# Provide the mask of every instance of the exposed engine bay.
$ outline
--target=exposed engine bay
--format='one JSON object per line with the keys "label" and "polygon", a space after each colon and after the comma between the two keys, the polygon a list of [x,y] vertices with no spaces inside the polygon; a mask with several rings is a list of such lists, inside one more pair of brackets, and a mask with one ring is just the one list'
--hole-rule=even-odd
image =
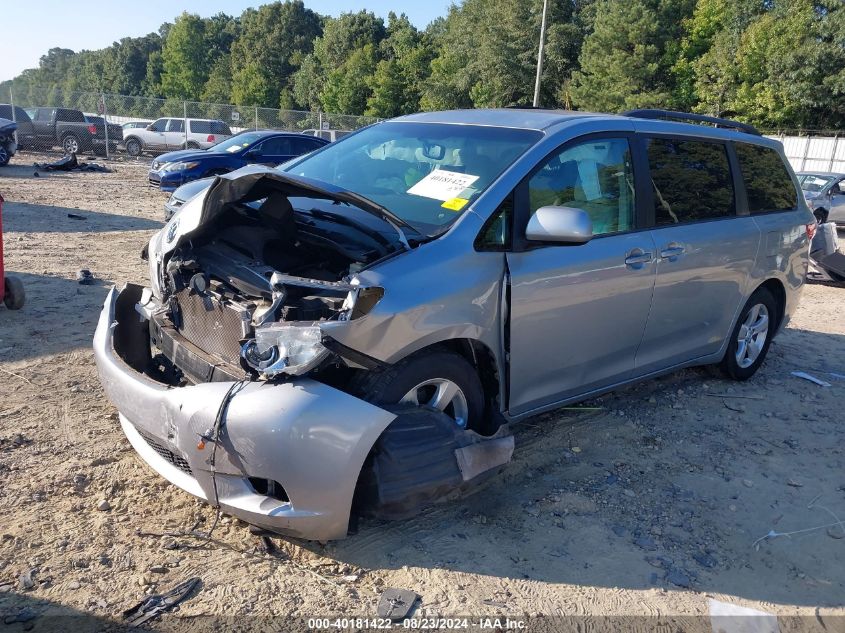
{"label": "exposed engine bay", "polygon": [[[161,298],[144,295],[137,310],[149,319],[153,344],[162,354],[154,358],[169,383],[241,379],[271,379],[283,374],[300,375],[318,367],[331,354],[324,345],[319,323],[330,320],[348,321],[366,314],[382,297],[382,288],[361,288],[355,274],[371,264],[407,249],[392,225],[363,213],[331,192],[311,192],[304,197],[302,189],[284,190],[284,183],[259,177],[251,188],[236,200],[224,203],[198,227],[182,237],[157,267]],[[215,193],[212,186],[204,205],[222,202],[208,199]],[[169,225],[178,227],[178,217]]]}

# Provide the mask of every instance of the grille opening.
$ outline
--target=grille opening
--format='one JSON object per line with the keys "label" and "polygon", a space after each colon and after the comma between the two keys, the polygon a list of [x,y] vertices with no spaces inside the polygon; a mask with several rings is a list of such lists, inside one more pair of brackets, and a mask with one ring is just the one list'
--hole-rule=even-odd
{"label": "grille opening", "polygon": [[172,465],[178,468],[187,474],[192,474],[190,466],[182,455],[173,451],[153,437],[147,433],[136,427],[138,433],[154,451]]}
{"label": "grille opening", "polygon": [[281,484],[273,480],[261,478],[249,477],[249,481],[254,491],[258,494],[274,498],[280,501],[289,502],[288,496]]}

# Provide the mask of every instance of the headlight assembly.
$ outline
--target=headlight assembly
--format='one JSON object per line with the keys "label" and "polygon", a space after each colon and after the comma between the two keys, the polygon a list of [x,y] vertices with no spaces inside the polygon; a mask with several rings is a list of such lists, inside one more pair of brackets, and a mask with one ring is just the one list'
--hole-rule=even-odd
{"label": "headlight assembly", "polygon": [[160,169],[166,172],[183,171],[192,169],[199,165],[199,161],[192,161],[188,162],[177,162],[167,163]]}
{"label": "headlight assembly", "polygon": [[322,344],[322,331],[317,325],[294,325],[278,323],[272,323],[256,328],[255,337],[242,345],[241,355],[247,364],[266,378],[272,378],[280,374],[301,375],[315,368],[330,352]]}

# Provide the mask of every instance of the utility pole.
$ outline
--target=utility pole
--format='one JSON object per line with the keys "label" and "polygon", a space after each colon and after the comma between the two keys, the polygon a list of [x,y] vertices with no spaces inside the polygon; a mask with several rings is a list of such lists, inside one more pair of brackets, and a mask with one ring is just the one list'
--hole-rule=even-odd
{"label": "utility pole", "polygon": [[540,95],[540,89],[544,51],[544,44],[546,25],[547,10],[548,0],[543,0],[543,7],[538,54],[537,70],[535,84],[533,103],[534,108],[539,107]]}

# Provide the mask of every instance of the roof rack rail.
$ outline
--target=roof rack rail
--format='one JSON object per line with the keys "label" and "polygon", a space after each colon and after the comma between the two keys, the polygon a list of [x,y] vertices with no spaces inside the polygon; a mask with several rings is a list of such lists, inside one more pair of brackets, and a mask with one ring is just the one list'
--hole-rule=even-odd
{"label": "roof rack rail", "polygon": [[729,119],[708,116],[704,115],[657,109],[637,109],[624,112],[623,116],[647,119],[661,119],[683,121],[688,121],[712,123],[717,127],[732,128],[742,132],[758,136],[762,136],[761,132],[751,125]]}

